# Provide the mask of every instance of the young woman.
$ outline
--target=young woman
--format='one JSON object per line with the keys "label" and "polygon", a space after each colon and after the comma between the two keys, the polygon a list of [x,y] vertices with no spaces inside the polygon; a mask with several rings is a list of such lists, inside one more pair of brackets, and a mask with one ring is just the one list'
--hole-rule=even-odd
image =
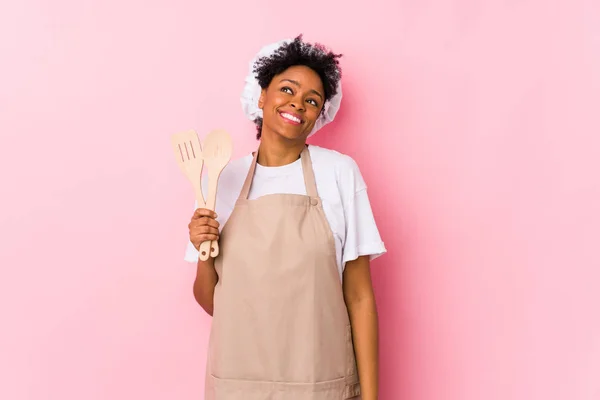
{"label": "young woman", "polygon": [[[378,322],[370,275],[370,260],[386,252],[374,220],[364,180],[354,159],[335,151],[306,144],[307,138],[333,119],[340,105],[341,95],[339,56],[321,46],[307,43],[300,36],[262,48],[252,62],[242,97],[243,110],[256,124],[260,141],[257,151],[230,163],[220,177],[216,212],[196,208],[189,225],[189,242],[185,259],[198,264],[193,293],[196,300],[213,319],[208,353],[205,400],[329,400],[357,399],[376,400],[378,395]],[[219,239],[220,253],[216,259],[198,261],[198,250],[201,242]]]}

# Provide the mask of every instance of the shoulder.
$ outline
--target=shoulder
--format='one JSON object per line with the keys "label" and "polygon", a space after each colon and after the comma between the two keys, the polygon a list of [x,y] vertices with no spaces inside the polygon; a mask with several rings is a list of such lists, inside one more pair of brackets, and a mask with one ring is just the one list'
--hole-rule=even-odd
{"label": "shoulder", "polygon": [[356,161],[350,156],[335,150],[311,145],[309,147],[311,156],[316,173],[326,173],[333,174],[341,190],[346,191],[352,191],[356,192],[366,188],[360,169]]}
{"label": "shoulder", "polygon": [[310,145],[309,147],[311,158],[315,161],[323,162],[343,168],[358,168],[356,162],[352,157],[348,155],[335,150],[314,145]]}

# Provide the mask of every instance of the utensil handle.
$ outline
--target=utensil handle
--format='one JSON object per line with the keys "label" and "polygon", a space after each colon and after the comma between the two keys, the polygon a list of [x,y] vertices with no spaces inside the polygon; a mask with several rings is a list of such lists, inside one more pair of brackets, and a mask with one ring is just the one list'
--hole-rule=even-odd
{"label": "utensil handle", "polygon": [[218,241],[212,241],[211,244],[211,251],[210,256],[214,258],[216,258],[219,254],[219,246]]}
{"label": "utensil handle", "polygon": [[203,261],[207,261],[210,258],[211,254],[211,245],[212,241],[206,241],[201,243],[199,250],[199,259]]}
{"label": "utensil handle", "polygon": [[[217,241],[213,241],[209,242],[205,242],[210,244],[205,246],[202,242],[199,252],[200,252],[200,260],[204,261],[208,260],[209,256],[214,258],[218,256],[219,252],[219,247]],[[200,181],[194,183],[194,187],[196,199],[198,207],[202,208],[206,208],[206,205],[201,187]],[[204,245],[204,248],[201,246]],[[204,251],[204,255],[202,254]]]}
{"label": "utensil handle", "polygon": [[216,258],[219,254],[219,248],[218,241],[206,241],[201,243],[199,250],[199,257],[202,261],[206,261],[209,257]]}
{"label": "utensil handle", "polygon": [[[209,168],[209,177],[208,181],[209,185],[208,196],[205,208],[214,211],[216,204],[216,194],[218,183],[219,176],[221,171],[216,171],[212,172]],[[219,253],[219,247],[217,241],[206,241],[201,244],[199,252],[199,256],[202,261],[206,261],[210,257],[217,257]]]}
{"label": "utensil handle", "polygon": [[199,250],[199,259],[203,261],[207,261],[210,257],[214,258],[218,256],[219,252],[219,247],[217,241],[206,241],[201,243]]}

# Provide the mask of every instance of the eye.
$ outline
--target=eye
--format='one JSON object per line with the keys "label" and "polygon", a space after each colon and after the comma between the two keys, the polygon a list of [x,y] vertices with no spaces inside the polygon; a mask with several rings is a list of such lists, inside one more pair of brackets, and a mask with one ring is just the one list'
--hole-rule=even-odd
{"label": "eye", "polygon": [[318,107],[318,102],[313,99],[308,99],[307,101],[313,105],[313,106]]}
{"label": "eye", "polygon": [[293,92],[291,88],[287,86],[285,86],[281,88],[281,91],[284,92],[291,94],[293,94]]}

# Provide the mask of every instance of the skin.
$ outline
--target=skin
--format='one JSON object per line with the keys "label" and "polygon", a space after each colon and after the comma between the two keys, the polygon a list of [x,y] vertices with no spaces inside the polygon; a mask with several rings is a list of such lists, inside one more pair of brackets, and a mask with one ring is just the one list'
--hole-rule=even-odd
{"label": "skin", "polygon": [[[262,90],[258,105],[263,111],[263,125],[261,133],[261,142],[258,161],[261,165],[270,166],[280,166],[289,164],[297,159],[305,146],[306,140],[314,126],[323,106],[324,91],[320,78],[317,73],[305,66],[293,66],[274,78],[268,88]],[[289,122],[281,116],[282,112],[296,115],[303,121],[297,125]]]}
{"label": "skin", "polygon": [[[298,159],[305,146],[307,138],[320,114],[323,105],[324,91],[320,77],[316,72],[305,66],[292,66],[274,78],[268,87],[262,90],[258,105],[263,111],[263,122],[261,142],[259,149],[258,163],[265,166],[280,166],[289,164]],[[370,272],[370,265],[368,255],[346,263],[343,275],[343,295],[348,310],[353,333],[354,345],[363,400],[376,400],[378,396],[378,319]],[[214,261],[211,257],[208,261],[198,261],[196,278],[193,289],[195,299],[206,312],[212,316],[214,289],[218,279],[214,266]],[[197,250],[203,241],[218,240],[219,236],[218,224],[214,211],[199,209],[194,212],[188,227],[191,241]],[[291,123],[282,116],[282,112],[294,115],[300,119],[301,123]]]}

